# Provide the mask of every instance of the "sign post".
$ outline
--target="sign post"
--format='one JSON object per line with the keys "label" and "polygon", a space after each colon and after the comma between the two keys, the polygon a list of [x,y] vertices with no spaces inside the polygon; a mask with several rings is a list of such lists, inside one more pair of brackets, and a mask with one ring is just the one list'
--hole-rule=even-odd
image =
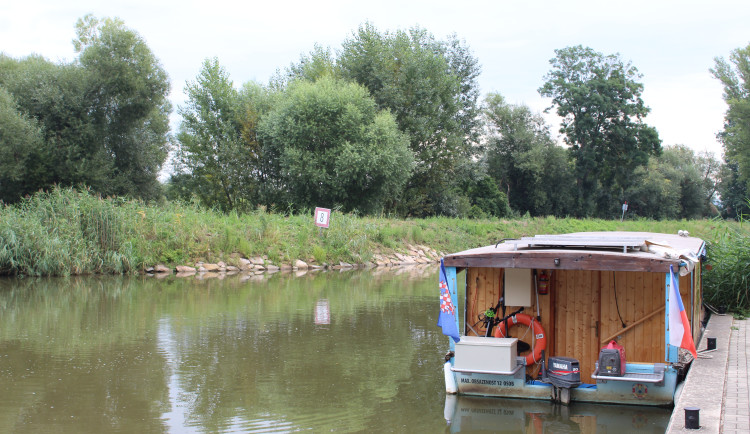
{"label": "sign post", "polygon": [[621,223],[624,219],[624,217],[626,210],[627,212],[628,206],[628,204],[626,200],[622,206],[622,210]]}
{"label": "sign post", "polygon": [[329,228],[329,223],[331,211],[330,209],[324,208],[316,207],[315,212],[315,225],[319,227],[320,234],[322,235],[322,228]]}

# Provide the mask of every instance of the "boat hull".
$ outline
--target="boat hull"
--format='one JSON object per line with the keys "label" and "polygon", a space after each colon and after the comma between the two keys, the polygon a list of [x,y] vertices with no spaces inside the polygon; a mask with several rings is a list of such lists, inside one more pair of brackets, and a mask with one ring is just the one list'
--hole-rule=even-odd
{"label": "boat hull", "polygon": [[[596,379],[596,384],[583,384],[579,387],[563,390],[541,381],[527,381],[523,370],[519,370],[516,374],[510,375],[452,370],[458,390],[458,394],[463,395],[531,399],[602,403],[658,406],[667,406],[672,405],[677,382],[677,372],[671,367],[665,367],[660,382],[647,377],[654,372],[654,365],[644,364],[628,364],[628,371],[634,375],[632,379],[625,377],[613,379]],[[639,370],[645,375],[637,376]]]}

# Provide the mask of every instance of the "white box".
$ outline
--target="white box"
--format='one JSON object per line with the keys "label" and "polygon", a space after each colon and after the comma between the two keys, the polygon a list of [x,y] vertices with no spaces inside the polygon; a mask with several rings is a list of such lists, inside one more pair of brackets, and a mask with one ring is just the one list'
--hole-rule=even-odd
{"label": "white box", "polygon": [[531,269],[525,269],[507,268],[505,271],[505,305],[508,306],[528,307],[532,306],[532,298],[533,293],[532,286],[532,273]]}
{"label": "white box", "polygon": [[517,345],[518,338],[503,338],[485,337],[463,336],[458,343],[455,344],[455,353],[454,368],[458,370],[511,373],[516,367]]}

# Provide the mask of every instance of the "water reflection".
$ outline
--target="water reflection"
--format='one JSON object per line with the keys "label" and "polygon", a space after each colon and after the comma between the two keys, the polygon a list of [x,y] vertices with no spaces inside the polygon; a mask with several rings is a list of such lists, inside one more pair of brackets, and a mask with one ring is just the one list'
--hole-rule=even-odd
{"label": "water reflection", "polygon": [[399,385],[416,378],[428,379],[432,396],[439,396],[439,385],[421,371],[423,358],[430,358],[430,366],[440,367],[434,349],[445,342],[433,327],[432,268],[401,275],[357,272],[309,274],[301,277],[265,276],[243,282],[237,275],[219,279],[156,279],[140,277],[0,280],[0,374],[5,393],[0,396],[0,432],[231,432],[313,430],[364,431],[378,418],[378,410],[398,394]]}
{"label": "water reflection", "polygon": [[452,433],[525,433],[530,434],[553,433],[592,433],[665,433],[671,412],[667,409],[644,407],[599,405],[586,403],[574,403],[569,406],[554,404],[548,401],[528,400],[520,400],[446,395],[444,417]]}
{"label": "water reflection", "polygon": [[[0,397],[0,432],[78,432],[287,432],[291,431],[388,432],[445,432],[442,357],[449,343],[436,326],[435,267],[390,272],[309,273],[298,277],[288,275],[228,276],[224,279],[123,277],[50,279],[0,279],[0,381],[4,389]],[[469,421],[460,410],[450,429],[467,432],[480,426],[480,419]]]}
{"label": "water reflection", "polygon": [[321,299],[316,303],[315,310],[315,324],[320,325],[325,325],[330,324],[330,305],[328,299]]}

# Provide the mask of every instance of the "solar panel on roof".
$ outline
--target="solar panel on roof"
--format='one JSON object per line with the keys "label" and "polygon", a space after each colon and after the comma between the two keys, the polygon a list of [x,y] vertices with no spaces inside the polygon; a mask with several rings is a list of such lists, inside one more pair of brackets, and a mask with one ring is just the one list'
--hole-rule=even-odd
{"label": "solar panel on roof", "polygon": [[644,237],[629,237],[625,236],[611,237],[602,237],[582,235],[539,235],[532,237],[523,237],[517,240],[510,240],[505,242],[514,245],[514,250],[517,250],[519,245],[525,245],[529,247],[574,247],[597,248],[622,248],[624,253],[629,249],[636,249],[640,250],[646,241]]}

